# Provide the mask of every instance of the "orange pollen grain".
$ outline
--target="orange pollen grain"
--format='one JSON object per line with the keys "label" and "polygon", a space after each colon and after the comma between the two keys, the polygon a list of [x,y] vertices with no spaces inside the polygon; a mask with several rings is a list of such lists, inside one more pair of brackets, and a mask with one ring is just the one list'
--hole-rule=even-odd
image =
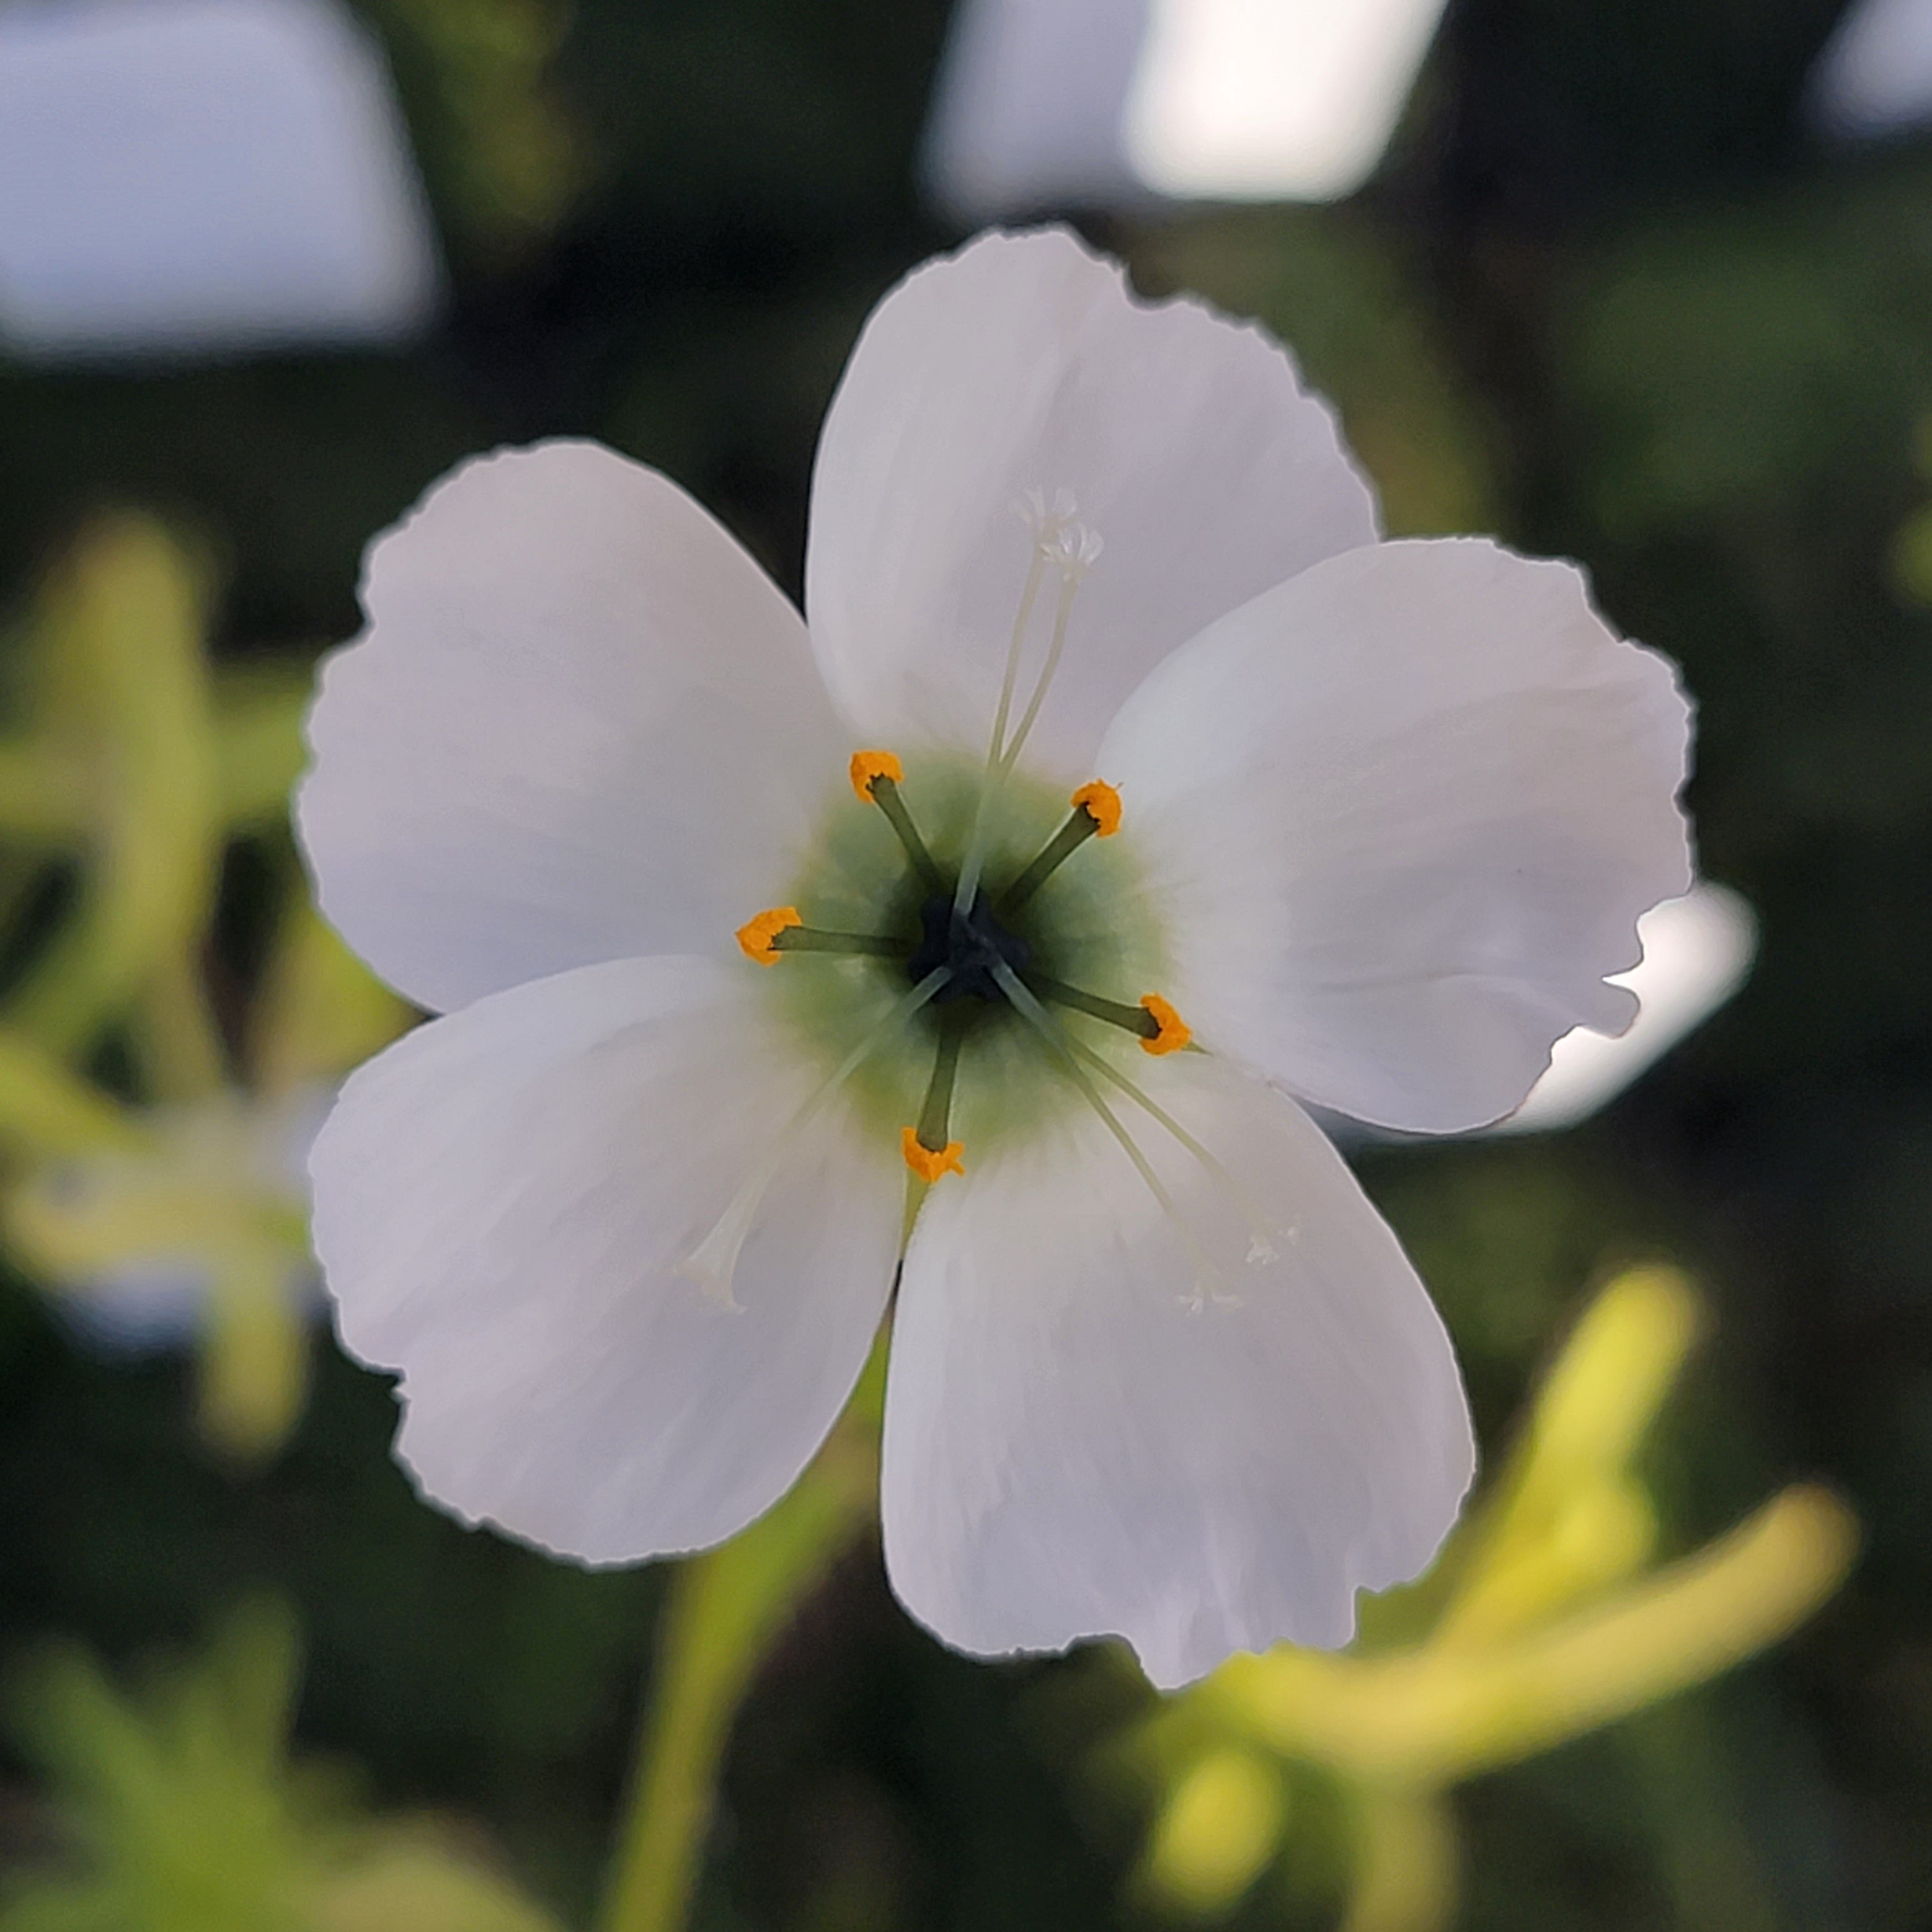
{"label": "orange pollen grain", "polygon": [[781,956],[774,944],[778,934],[787,929],[802,926],[802,918],[796,908],[787,906],[762,911],[736,932],[736,941],[747,956],[763,966],[775,965]]}
{"label": "orange pollen grain", "polygon": [[916,1130],[910,1125],[902,1129],[902,1148],[906,1165],[915,1175],[926,1184],[935,1183],[948,1172],[964,1173],[962,1142],[950,1141],[944,1148],[937,1151],[927,1148],[918,1138]]}
{"label": "orange pollen grain", "polygon": [[849,768],[850,781],[857,795],[870,802],[872,796],[872,785],[882,777],[897,784],[903,782],[904,772],[901,762],[894,754],[884,750],[872,749],[856,752],[852,757]]}
{"label": "orange pollen grain", "polygon": [[1151,994],[1144,996],[1138,1004],[1154,1018],[1160,1030],[1153,1036],[1142,1038],[1139,1042],[1143,1050],[1154,1055],[1164,1055],[1186,1048],[1192,1039],[1191,1030],[1170,1003],[1158,994]]}
{"label": "orange pollen grain", "polygon": [[1111,836],[1119,829],[1122,817],[1122,805],[1118,791],[1111,785],[1096,779],[1082,786],[1073,793],[1070,802],[1074,808],[1084,809],[1095,822],[1097,837]]}

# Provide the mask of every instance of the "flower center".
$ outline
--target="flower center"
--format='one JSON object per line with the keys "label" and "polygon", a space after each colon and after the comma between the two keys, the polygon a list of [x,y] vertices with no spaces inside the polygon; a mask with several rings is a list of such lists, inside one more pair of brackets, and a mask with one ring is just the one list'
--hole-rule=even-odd
{"label": "flower center", "polygon": [[[1071,1106],[1097,1114],[1177,1226],[1168,1191],[1102,1088],[1121,1094],[1228,1184],[1219,1164],[1127,1074],[1134,1049],[1160,1056],[1189,1046],[1190,1031],[1170,1002],[1145,988],[1166,976],[1166,938],[1123,827],[1122,799],[1099,779],[1060,794],[1017,767],[1064,650],[1075,592],[1101,547],[1064,493],[1049,506],[1037,491],[1018,508],[1033,531],[1032,550],[986,756],[976,766],[941,754],[920,759],[911,776],[890,751],[862,749],[850,761],[851,790],[873,810],[854,814],[847,801],[830,811],[788,904],[756,915],[736,934],[745,954],[767,968],[807,953],[773,976],[773,990],[799,1039],[826,1068],[822,1082],[779,1136],[781,1143],[840,1089],[900,1151],[912,1177],[907,1227],[925,1189],[998,1143],[1033,1131]],[[730,1264],[781,1150],[776,1147],[686,1270],[728,1298]],[[1013,720],[1028,629],[1049,574],[1060,579],[1049,636],[1030,693]],[[1195,1299],[1220,1292],[1204,1260]],[[1261,1245],[1268,1231],[1252,1215]]]}
{"label": "flower center", "polygon": [[[1111,841],[1123,821],[1119,794],[1099,780],[1076,790],[1056,830],[1038,788],[1016,769],[1062,658],[1078,586],[1102,550],[1099,536],[1080,521],[1071,494],[1031,490],[1015,506],[1031,542],[983,763],[971,783],[950,760],[927,761],[908,796],[905,768],[890,751],[866,749],[854,754],[848,775],[856,796],[874,806],[896,851],[873,837],[862,858],[848,825],[826,838],[824,864],[802,880],[799,898],[813,913],[809,924],[795,904],[776,908],[751,920],[737,936],[747,956],[768,967],[794,952],[843,956],[848,965],[830,975],[844,999],[832,1002],[823,968],[815,1000],[800,1002],[799,1017],[843,1063],[889,986],[928,988],[907,1036],[916,1058],[931,1050],[932,1072],[904,1150],[915,1173],[957,1148],[944,1138],[962,1058],[970,1058],[976,1088],[992,1072],[1012,1114],[1020,1083],[1007,1060],[1040,1058],[1042,1002],[1101,1022],[1156,1054],[1186,1044],[1187,1031],[1169,1004],[1150,994],[1137,1004],[1115,995],[1121,972],[1150,968],[1163,949],[1147,926],[1143,896],[1120,864],[1061,868],[1090,840]],[[1022,670],[1051,580],[1058,582],[1043,651],[1023,704]],[[886,1043],[851,1071],[860,1088],[876,1085],[884,1063],[904,1056]]]}
{"label": "flower center", "polygon": [[[1165,1054],[1188,1046],[1190,1034],[1172,1005],[1157,994],[1116,997],[1163,974],[1166,946],[1130,850],[1121,850],[1122,801],[1112,787],[1096,780],[1066,796],[1010,768],[994,775],[943,756],[922,760],[910,777],[892,753],[868,749],[850,759],[851,788],[873,811],[836,806],[792,903],[757,914],[737,932],[742,951],[774,974],[772,987],[800,1039],[826,1068],[818,1088],[788,1123],[718,1227],[686,1264],[686,1270],[725,1301],[737,1251],[790,1138],[841,1088],[900,1153],[911,1177],[908,1223],[926,1189],[1002,1142],[1037,1129],[1072,1105],[1098,1114],[1168,1213],[1168,1193],[1102,1091],[1102,1082],[1122,1093],[1172,1132],[1180,1130],[1114,1062],[1124,1051]],[[959,882],[976,853],[981,881],[962,906]]]}
{"label": "flower center", "polygon": [[1004,999],[994,974],[1001,964],[1022,976],[1030,962],[1033,949],[1028,940],[1003,926],[982,890],[965,914],[958,911],[950,894],[934,894],[920,906],[921,938],[904,968],[909,980],[916,983],[934,968],[944,968],[949,976],[934,998],[941,1005],[968,997],[989,1003]]}

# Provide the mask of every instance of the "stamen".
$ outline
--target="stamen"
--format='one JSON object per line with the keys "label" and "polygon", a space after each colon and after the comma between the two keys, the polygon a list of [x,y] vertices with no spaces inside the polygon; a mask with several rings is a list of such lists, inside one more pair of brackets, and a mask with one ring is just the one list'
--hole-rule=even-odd
{"label": "stamen", "polygon": [[1227,1273],[1208,1255],[1184,1219],[1152,1166],[1086,1072],[1066,1035],[1012,969],[1002,962],[992,966],[993,974],[1012,1004],[1058,1057],[1083,1096],[1123,1149],[1164,1214],[1192,1255],[1198,1272],[1193,1305],[1200,1306],[1205,1294],[1220,1301],[1229,1298],[1225,1286]]}
{"label": "stamen", "polygon": [[1153,1036],[1142,1039],[1141,1044],[1144,1051],[1154,1056],[1162,1056],[1187,1047],[1192,1038],[1191,1030],[1171,1004],[1156,993],[1144,995],[1138,1004],[1151,1016],[1156,1026]]}
{"label": "stamen", "polygon": [[934,1066],[916,1127],[907,1126],[902,1132],[902,1150],[908,1166],[922,1180],[932,1184],[947,1172],[964,1172],[962,1143],[948,1139],[950,1106],[968,1017],[966,1008],[956,1005],[943,1012]]}
{"label": "stamen", "polygon": [[1122,812],[1118,794],[1114,788],[1098,781],[1077,790],[1070,802],[1075,808],[1065,824],[1000,898],[997,908],[1005,915],[1022,909],[1063,862],[1090,836],[1108,836],[1118,829]]}
{"label": "stamen", "polygon": [[782,953],[807,952],[908,958],[915,949],[911,941],[887,935],[860,934],[805,927],[796,908],[787,906],[763,911],[736,931],[735,937],[745,955],[764,967],[775,965]]}
{"label": "stamen", "polygon": [[989,820],[988,808],[997,776],[1000,772],[1005,731],[1013,698],[1024,635],[1047,562],[1044,543],[1038,534],[1046,518],[1039,491],[1030,492],[1027,507],[1036,509],[1036,542],[1011,636],[964,866],[956,890],[955,908],[962,916],[974,902],[985,859]]}
{"label": "stamen", "polygon": [[929,1185],[937,1183],[946,1172],[963,1173],[963,1144],[956,1140],[946,1142],[938,1150],[928,1149],[919,1140],[916,1130],[909,1125],[902,1130],[902,1152],[907,1166],[917,1179]]}
{"label": "stamen", "polygon": [[1072,796],[1070,803],[1087,812],[1095,821],[1096,836],[1105,838],[1114,836],[1119,830],[1124,816],[1120,792],[1110,784],[1096,779],[1078,788]]}
{"label": "stamen", "polygon": [[902,844],[910,862],[929,890],[944,891],[944,880],[909,814],[898,789],[904,778],[902,763],[895,754],[884,750],[865,750],[854,753],[848,770],[854,790],[861,798],[878,805]]}
{"label": "stamen", "polygon": [[796,1136],[872,1053],[893,1032],[940,992],[951,976],[950,969],[941,966],[928,974],[901,998],[865,1034],[833,1072],[798,1106],[731,1199],[712,1230],[673,1270],[698,1283],[708,1295],[729,1310],[737,1307],[730,1292],[737,1260],[762,1198],[780,1168]]}
{"label": "stamen", "polygon": [[785,906],[762,911],[736,931],[736,940],[746,956],[761,965],[769,967],[778,964],[777,943],[780,933],[802,926],[802,917],[795,907]]}
{"label": "stamen", "polygon": [[1031,974],[1026,982],[1038,995],[1136,1034],[1143,1050],[1157,1057],[1183,1049],[1192,1042],[1191,1030],[1170,1003],[1156,993],[1144,996],[1137,1005],[1130,1006],[1039,974]]}
{"label": "stamen", "polygon": [[950,1106],[968,1014],[964,1006],[955,1006],[942,1015],[934,1066],[916,1130],[918,1141],[929,1151],[939,1151],[946,1143]]}
{"label": "stamen", "polygon": [[1027,982],[1039,996],[1134,1034],[1144,1047],[1155,1040],[1160,1024],[1157,1018],[1144,1006],[1113,1000],[1042,975],[1029,974]]}
{"label": "stamen", "polygon": [[851,757],[848,770],[856,794],[863,800],[872,802],[873,784],[880,778],[886,778],[896,784],[904,782],[904,770],[901,760],[892,752],[880,749],[866,749],[856,752]]}
{"label": "stamen", "polygon": [[890,935],[863,934],[793,926],[777,934],[772,943],[778,953],[814,952],[908,959],[914,950],[914,942]]}

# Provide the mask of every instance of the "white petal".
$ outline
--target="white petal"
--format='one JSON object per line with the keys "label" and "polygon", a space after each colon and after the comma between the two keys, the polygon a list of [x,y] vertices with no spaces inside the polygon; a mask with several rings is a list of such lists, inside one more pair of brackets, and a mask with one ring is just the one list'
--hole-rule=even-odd
{"label": "white petal", "polygon": [[1418,1131],[1456,1131],[1498,1118],[1519,1103],[1573,1025],[1620,1032],[1636,1011],[1630,994],[1603,982],[1636,963],[1638,916],[1690,884],[1687,826],[1676,801],[1688,759],[1689,710],[1666,659],[1616,638],[1590,607],[1581,574],[1568,565],[1527,561],[1483,541],[1388,543],[1330,560],[1226,617],[1155,672],[1124,706],[1101,752],[1167,921],[1177,979],[1168,994],[1200,1036],[1256,1063],[1306,1098],[1378,1124]]}
{"label": "white petal", "polygon": [[[1453,1520],[1473,1469],[1473,1441],[1448,1338],[1396,1241],[1317,1128],[1286,1098],[1218,1058],[1187,1054],[1154,1066],[1146,1083],[1162,1104],[1226,1164],[1244,1200],[1131,1107],[1124,1114],[1200,1246],[1226,1269],[1223,1298],[1190,1304],[1197,1276],[1188,1245],[1098,1120],[1076,1114],[1048,1142],[992,1156],[937,1186],[922,1208],[906,1263],[890,1359],[882,1481],[886,1562],[907,1607],[948,1642],[977,1654],[1056,1649],[1088,1635],[1125,1635],[1155,1683],[1169,1687],[1204,1673],[1230,1652],[1285,1640],[1332,1647],[1350,1637],[1357,1588],[1383,1588],[1426,1567]],[[1258,1232],[1274,1250],[1250,1256]]]}
{"label": "white petal", "polygon": [[898,1232],[901,1184],[893,1162],[860,1140],[836,1102],[796,1136],[742,1249],[731,1306],[674,1269],[712,1228],[814,1079],[775,1030],[740,969],[692,958],[662,958],[586,968],[492,997],[416,1031],[352,1076],[313,1155],[316,1241],[346,1348],[370,1364],[402,1370],[405,1416],[398,1449],[428,1496],[465,1517],[590,1562],[620,1562],[712,1544],[736,1531],[785,1490],[824,1436],[862,1366],[890,1286]]}
{"label": "white petal", "polygon": [[[884,299],[866,325],[828,415],[813,480],[806,603],[814,646],[833,693],[848,713],[884,742],[926,739],[978,748],[987,738],[1032,544],[1011,506],[1026,491],[1069,491],[1106,546],[1075,600],[1065,658],[1028,758],[1058,776],[1084,778],[1112,712],[1150,667],[1214,617],[1319,558],[1373,539],[1376,515],[1370,490],[1341,450],[1330,410],[1300,389],[1286,355],[1257,328],[1237,326],[1192,301],[1145,304],[1129,296],[1120,268],[1094,256],[1064,230],[988,236],[915,272]],[[1036,664],[1054,592],[1049,586],[1037,614]]]}
{"label": "white petal", "polygon": [[554,442],[471,461],[452,474],[369,554],[362,592],[368,630],[327,662],[309,728],[316,760],[299,793],[298,823],[328,916],[384,976],[418,1002],[438,1010],[567,967],[656,952],[728,950],[735,927],[784,890],[792,842],[841,779],[850,744],[834,722],[796,613],[722,526],[664,477],[592,443]]}

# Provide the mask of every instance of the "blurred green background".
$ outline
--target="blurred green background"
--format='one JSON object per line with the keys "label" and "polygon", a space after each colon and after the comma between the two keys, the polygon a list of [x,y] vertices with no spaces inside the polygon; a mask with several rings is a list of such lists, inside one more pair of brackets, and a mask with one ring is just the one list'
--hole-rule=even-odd
{"label": "blurred green background", "polygon": [[[1563,1135],[1373,1152],[1359,1166],[1443,1306],[1469,1378],[1491,1487],[1442,1574],[1383,1611],[1360,1664],[1277,1660],[1164,1708],[1114,1653],[990,1668],[945,1653],[895,1607],[868,1534],[850,1540],[779,1618],[730,1737],[691,1922],[782,1932],[1022,1931],[1218,1922],[1249,1927],[1910,1929],[1932,1912],[1932,140],[1834,148],[1810,130],[1802,90],[1838,0],[1456,0],[1382,170],[1338,206],[1074,213],[1155,292],[1186,286],[1276,329],[1336,402],[1400,531],[1482,530],[1586,562],[1613,620],[1679,660],[1702,715],[1694,802],[1705,870],[1757,908],[1761,959],[1739,998],[1592,1122]],[[586,1576],[422,1508],[388,1457],[391,1397],[294,1312],[301,1202],[275,1154],[318,1089],[404,1022],[310,922],[281,802],[300,760],[295,723],[317,650],[354,631],[359,550],[455,459],[504,440],[586,433],[663,468],[716,509],[796,593],[815,427],[860,320],[892,280],[958,234],[920,200],[914,158],[949,11],[939,0],[369,0],[425,178],[450,280],[444,319],[412,349],[103,368],[0,361],[0,1928],[480,1932],[590,1923],[649,1685],[670,1682],[665,1570]],[[196,1346],[130,1354],[76,1322],[76,1286],[149,1252],[203,1262]],[[1844,1518],[1803,1481],[1828,1484],[1863,1525],[1850,1580]]]}

